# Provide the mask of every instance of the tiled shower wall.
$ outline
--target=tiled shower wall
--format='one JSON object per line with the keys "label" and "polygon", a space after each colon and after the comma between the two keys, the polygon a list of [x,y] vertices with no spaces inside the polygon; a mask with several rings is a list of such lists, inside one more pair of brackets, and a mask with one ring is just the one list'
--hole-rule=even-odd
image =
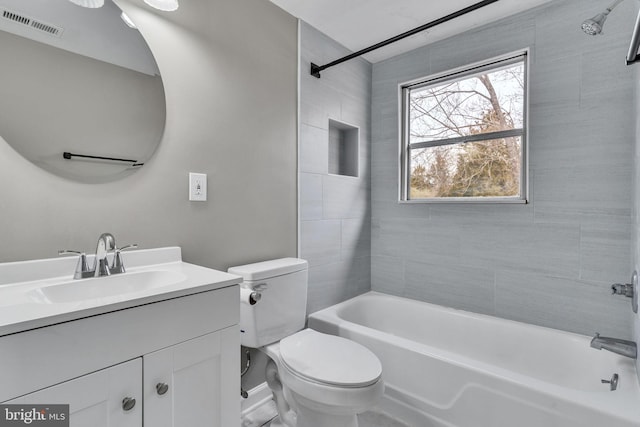
{"label": "tiled shower wall", "polygon": [[[308,314],[315,311],[370,290],[370,118],[371,94],[371,64],[362,59],[353,60],[322,72],[320,80],[309,74],[310,62],[321,65],[332,61],[349,53],[346,49],[304,22],[300,22],[300,95],[299,182],[300,192],[300,256],[310,262],[309,277]],[[359,164],[357,177],[329,174],[329,119],[359,128]]]}
{"label": "tiled shower wall", "polygon": [[[624,2],[609,15],[603,36],[589,37],[580,31],[581,21],[602,11],[605,4],[597,0],[561,0],[373,65],[372,150],[372,289],[458,308],[585,334],[599,332],[622,338],[631,337],[629,305],[625,298],[610,296],[610,283],[630,281],[630,270],[632,218],[633,144],[635,137],[634,74],[624,62],[636,14],[637,2]],[[523,49],[530,48],[529,145],[530,203],[525,205],[489,204],[398,204],[398,83]]]}

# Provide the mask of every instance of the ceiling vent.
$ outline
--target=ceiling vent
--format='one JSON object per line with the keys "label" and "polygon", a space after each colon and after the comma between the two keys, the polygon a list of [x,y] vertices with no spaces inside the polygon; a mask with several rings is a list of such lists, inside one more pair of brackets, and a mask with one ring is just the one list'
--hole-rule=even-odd
{"label": "ceiling vent", "polygon": [[2,15],[2,19],[8,21],[23,25],[39,32],[48,34],[52,36],[59,37],[63,34],[63,28],[54,25],[48,24],[20,13],[13,12],[6,9],[0,8]]}

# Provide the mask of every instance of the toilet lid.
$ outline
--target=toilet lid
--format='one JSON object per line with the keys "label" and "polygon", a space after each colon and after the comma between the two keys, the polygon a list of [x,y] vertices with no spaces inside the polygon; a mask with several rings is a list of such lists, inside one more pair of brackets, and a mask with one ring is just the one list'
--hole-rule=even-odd
{"label": "toilet lid", "polygon": [[376,355],[362,345],[344,338],[322,333],[309,329],[305,330],[280,340],[280,357],[287,368],[294,373],[309,380],[330,385],[345,387],[363,387],[377,382],[381,376],[382,370],[381,364]]}

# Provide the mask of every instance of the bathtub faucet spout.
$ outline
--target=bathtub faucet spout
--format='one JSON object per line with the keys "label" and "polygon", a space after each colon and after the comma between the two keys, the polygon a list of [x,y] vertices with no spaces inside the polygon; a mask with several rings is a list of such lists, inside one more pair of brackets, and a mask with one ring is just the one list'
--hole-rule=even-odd
{"label": "bathtub faucet spout", "polygon": [[637,359],[637,346],[635,342],[631,341],[608,337],[601,337],[599,333],[596,333],[595,337],[591,341],[591,347],[599,350],[604,349],[633,359]]}

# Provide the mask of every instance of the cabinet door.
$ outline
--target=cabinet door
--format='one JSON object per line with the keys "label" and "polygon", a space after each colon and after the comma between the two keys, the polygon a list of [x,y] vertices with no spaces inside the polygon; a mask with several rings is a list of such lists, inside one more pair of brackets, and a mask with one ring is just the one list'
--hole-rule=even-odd
{"label": "cabinet door", "polygon": [[145,409],[144,426],[149,427],[228,427],[240,425],[239,393],[240,389],[239,362],[238,351],[240,347],[238,326],[234,326],[143,356],[144,374],[144,403]]}
{"label": "cabinet door", "polygon": [[[139,358],[38,391],[7,402],[11,404],[70,404],[70,427],[142,427],[142,359]],[[123,410],[123,402],[125,398],[135,399],[137,403],[129,410]]]}

